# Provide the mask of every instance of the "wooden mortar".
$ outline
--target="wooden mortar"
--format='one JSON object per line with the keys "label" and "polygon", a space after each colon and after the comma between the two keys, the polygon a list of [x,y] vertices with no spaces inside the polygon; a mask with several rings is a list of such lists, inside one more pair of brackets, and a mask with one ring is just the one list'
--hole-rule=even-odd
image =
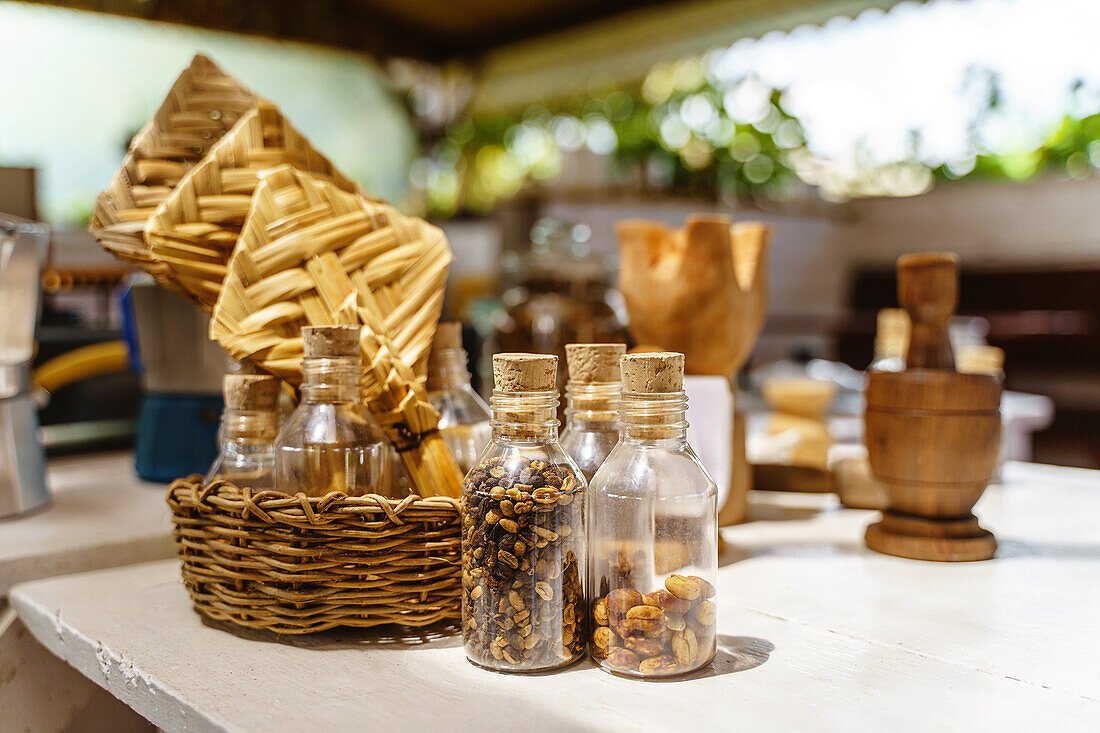
{"label": "wooden mortar", "polygon": [[980,527],[971,510],[989,482],[997,461],[1001,427],[1000,411],[1001,379],[998,375],[957,373],[947,333],[947,321],[956,309],[958,291],[956,254],[917,254],[902,256],[897,263],[899,301],[913,321],[905,372],[869,372],[866,394],[865,437],[872,473],[885,489],[888,501],[881,520],[866,529],[866,546],[886,554],[922,560],[951,561],[985,560],[993,557],[997,546],[993,534]]}

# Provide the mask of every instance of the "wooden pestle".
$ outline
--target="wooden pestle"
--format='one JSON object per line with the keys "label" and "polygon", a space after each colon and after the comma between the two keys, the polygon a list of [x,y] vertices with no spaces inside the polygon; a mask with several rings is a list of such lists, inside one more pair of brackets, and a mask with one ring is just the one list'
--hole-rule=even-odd
{"label": "wooden pestle", "polygon": [[899,302],[910,316],[911,328],[907,362],[907,368],[954,369],[954,361],[948,334],[948,323],[958,304],[958,256],[952,253],[906,254],[897,261],[897,285]]}
{"label": "wooden pestle", "polygon": [[957,256],[950,254],[905,255],[898,260],[898,298],[913,323],[905,372],[870,372],[866,392],[865,437],[872,472],[885,489],[888,501],[882,520],[868,527],[865,538],[871,550],[914,559],[950,561],[990,559],[997,548],[993,535],[980,527],[971,510],[983,492],[996,465],[1001,427],[999,411],[1001,380],[997,375],[956,373],[946,326],[957,305]]}

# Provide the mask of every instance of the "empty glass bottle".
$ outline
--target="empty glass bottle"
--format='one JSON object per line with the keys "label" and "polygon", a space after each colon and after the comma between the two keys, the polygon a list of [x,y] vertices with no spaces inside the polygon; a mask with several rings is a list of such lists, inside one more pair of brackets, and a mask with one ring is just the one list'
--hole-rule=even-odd
{"label": "empty glass bottle", "polygon": [[716,641],[715,581],[717,562],[717,486],[686,441],[686,396],[682,390],[683,354],[629,354],[621,360],[623,387],[620,409],[622,423],[620,441],[592,480],[586,504],[589,542],[588,587],[592,596],[591,655],[603,669],[614,673],[639,677],[659,677],[683,674],[707,665],[714,656]]}
{"label": "empty glass bottle", "polygon": [[460,322],[446,322],[438,324],[427,366],[427,389],[430,402],[440,412],[439,429],[443,438],[463,473],[468,472],[490,440],[490,409],[472,388],[467,367],[467,355],[462,346]]}
{"label": "empty glass bottle", "polygon": [[278,490],[291,494],[304,493],[308,496],[321,496],[333,491],[354,495],[373,493],[389,495],[393,490],[388,474],[390,467],[385,448],[387,444],[385,436],[361,402],[359,382],[361,367],[358,326],[319,326],[302,328],[305,355],[302,362],[303,378],[300,404],[284,425],[276,441],[276,485]]}
{"label": "empty glass bottle", "polygon": [[277,399],[279,394],[279,381],[272,376],[228,374],[224,376],[223,389],[225,405],[218,434],[220,453],[205,477],[207,482],[219,479],[229,481],[240,487],[247,487],[256,490],[275,489],[274,477],[275,469],[274,444],[278,431]]}
{"label": "empty glass bottle", "polygon": [[586,606],[583,584],[586,539],[583,513],[585,478],[557,441],[556,356],[525,354],[496,354],[494,361],[492,440],[464,481],[462,494],[463,632],[466,655],[472,663],[497,671],[530,672],[556,668],[577,660],[584,654]]}
{"label": "empty glass bottle", "polygon": [[625,344],[567,344],[566,351],[569,379],[566,388],[566,426],[560,437],[561,446],[571,455],[589,482],[619,440],[619,424],[618,407],[621,388],[619,359],[625,352]]}

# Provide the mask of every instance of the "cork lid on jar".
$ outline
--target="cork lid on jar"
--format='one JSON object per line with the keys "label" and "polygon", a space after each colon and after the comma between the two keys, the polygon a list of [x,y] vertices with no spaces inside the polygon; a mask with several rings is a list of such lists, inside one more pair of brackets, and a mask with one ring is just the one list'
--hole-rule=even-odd
{"label": "cork lid on jar", "polygon": [[279,382],[275,377],[263,375],[237,374],[226,374],[223,381],[223,390],[226,409],[275,412],[279,391]]}
{"label": "cork lid on jar", "polygon": [[621,357],[620,364],[624,392],[648,394],[681,392],[683,388],[684,354],[676,352],[657,352],[627,354]]}
{"label": "cork lid on jar", "polygon": [[505,393],[519,393],[555,390],[558,357],[553,355],[524,353],[500,353],[493,356],[494,386],[497,391]]}
{"label": "cork lid on jar", "polygon": [[625,343],[580,343],[565,345],[569,380],[576,383],[618,383],[620,379],[620,370],[619,361],[626,351]]}
{"label": "cork lid on jar", "polygon": [[307,326],[302,328],[304,355],[308,357],[333,357],[360,356],[360,327],[352,325],[332,325],[330,326]]}

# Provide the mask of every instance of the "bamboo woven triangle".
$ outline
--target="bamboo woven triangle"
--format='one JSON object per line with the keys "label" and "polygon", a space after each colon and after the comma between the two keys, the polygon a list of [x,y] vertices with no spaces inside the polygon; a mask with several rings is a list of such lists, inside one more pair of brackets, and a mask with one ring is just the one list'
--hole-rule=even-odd
{"label": "bamboo woven triangle", "polygon": [[439,417],[414,374],[414,366],[426,360],[442,307],[450,250],[442,231],[419,219],[403,215],[388,204],[341,190],[334,184],[285,165],[263,173],[212,315],[211,336],[236,358],[250,360],[259,367],[294,383],[301,380],[302,342],[299,331],[305,325],[362,324],[364,400],[401,455],[410,479],[422,495],[457,495],[462,476],[436,430]]}
{"label": "bamboo woven triangle", "polygon": [[146,221],[183,176],[256,102],[256,96],[203,55],[197,55],[177,79],[152,119],[135,137],[121,167],[105,190],[97,196],[89,229],[102,246],[118,258],[146,269],[164,285],[172,287],[170,270],[150,254],[143,236]]}
{"label": "bamboo woven triangle", "polygon": [[218,298],[225,272],[261,172],[272,167],[287,164],[334,182],[338,188],[351,192],[359,190],[357,185],[345,177],[292,126],[272,103],[261,100],[255,108],[242,117],[202,161],[188,172],[147,222],[145,236],[154,257],[165,263],[182,290],[208,311]]}

